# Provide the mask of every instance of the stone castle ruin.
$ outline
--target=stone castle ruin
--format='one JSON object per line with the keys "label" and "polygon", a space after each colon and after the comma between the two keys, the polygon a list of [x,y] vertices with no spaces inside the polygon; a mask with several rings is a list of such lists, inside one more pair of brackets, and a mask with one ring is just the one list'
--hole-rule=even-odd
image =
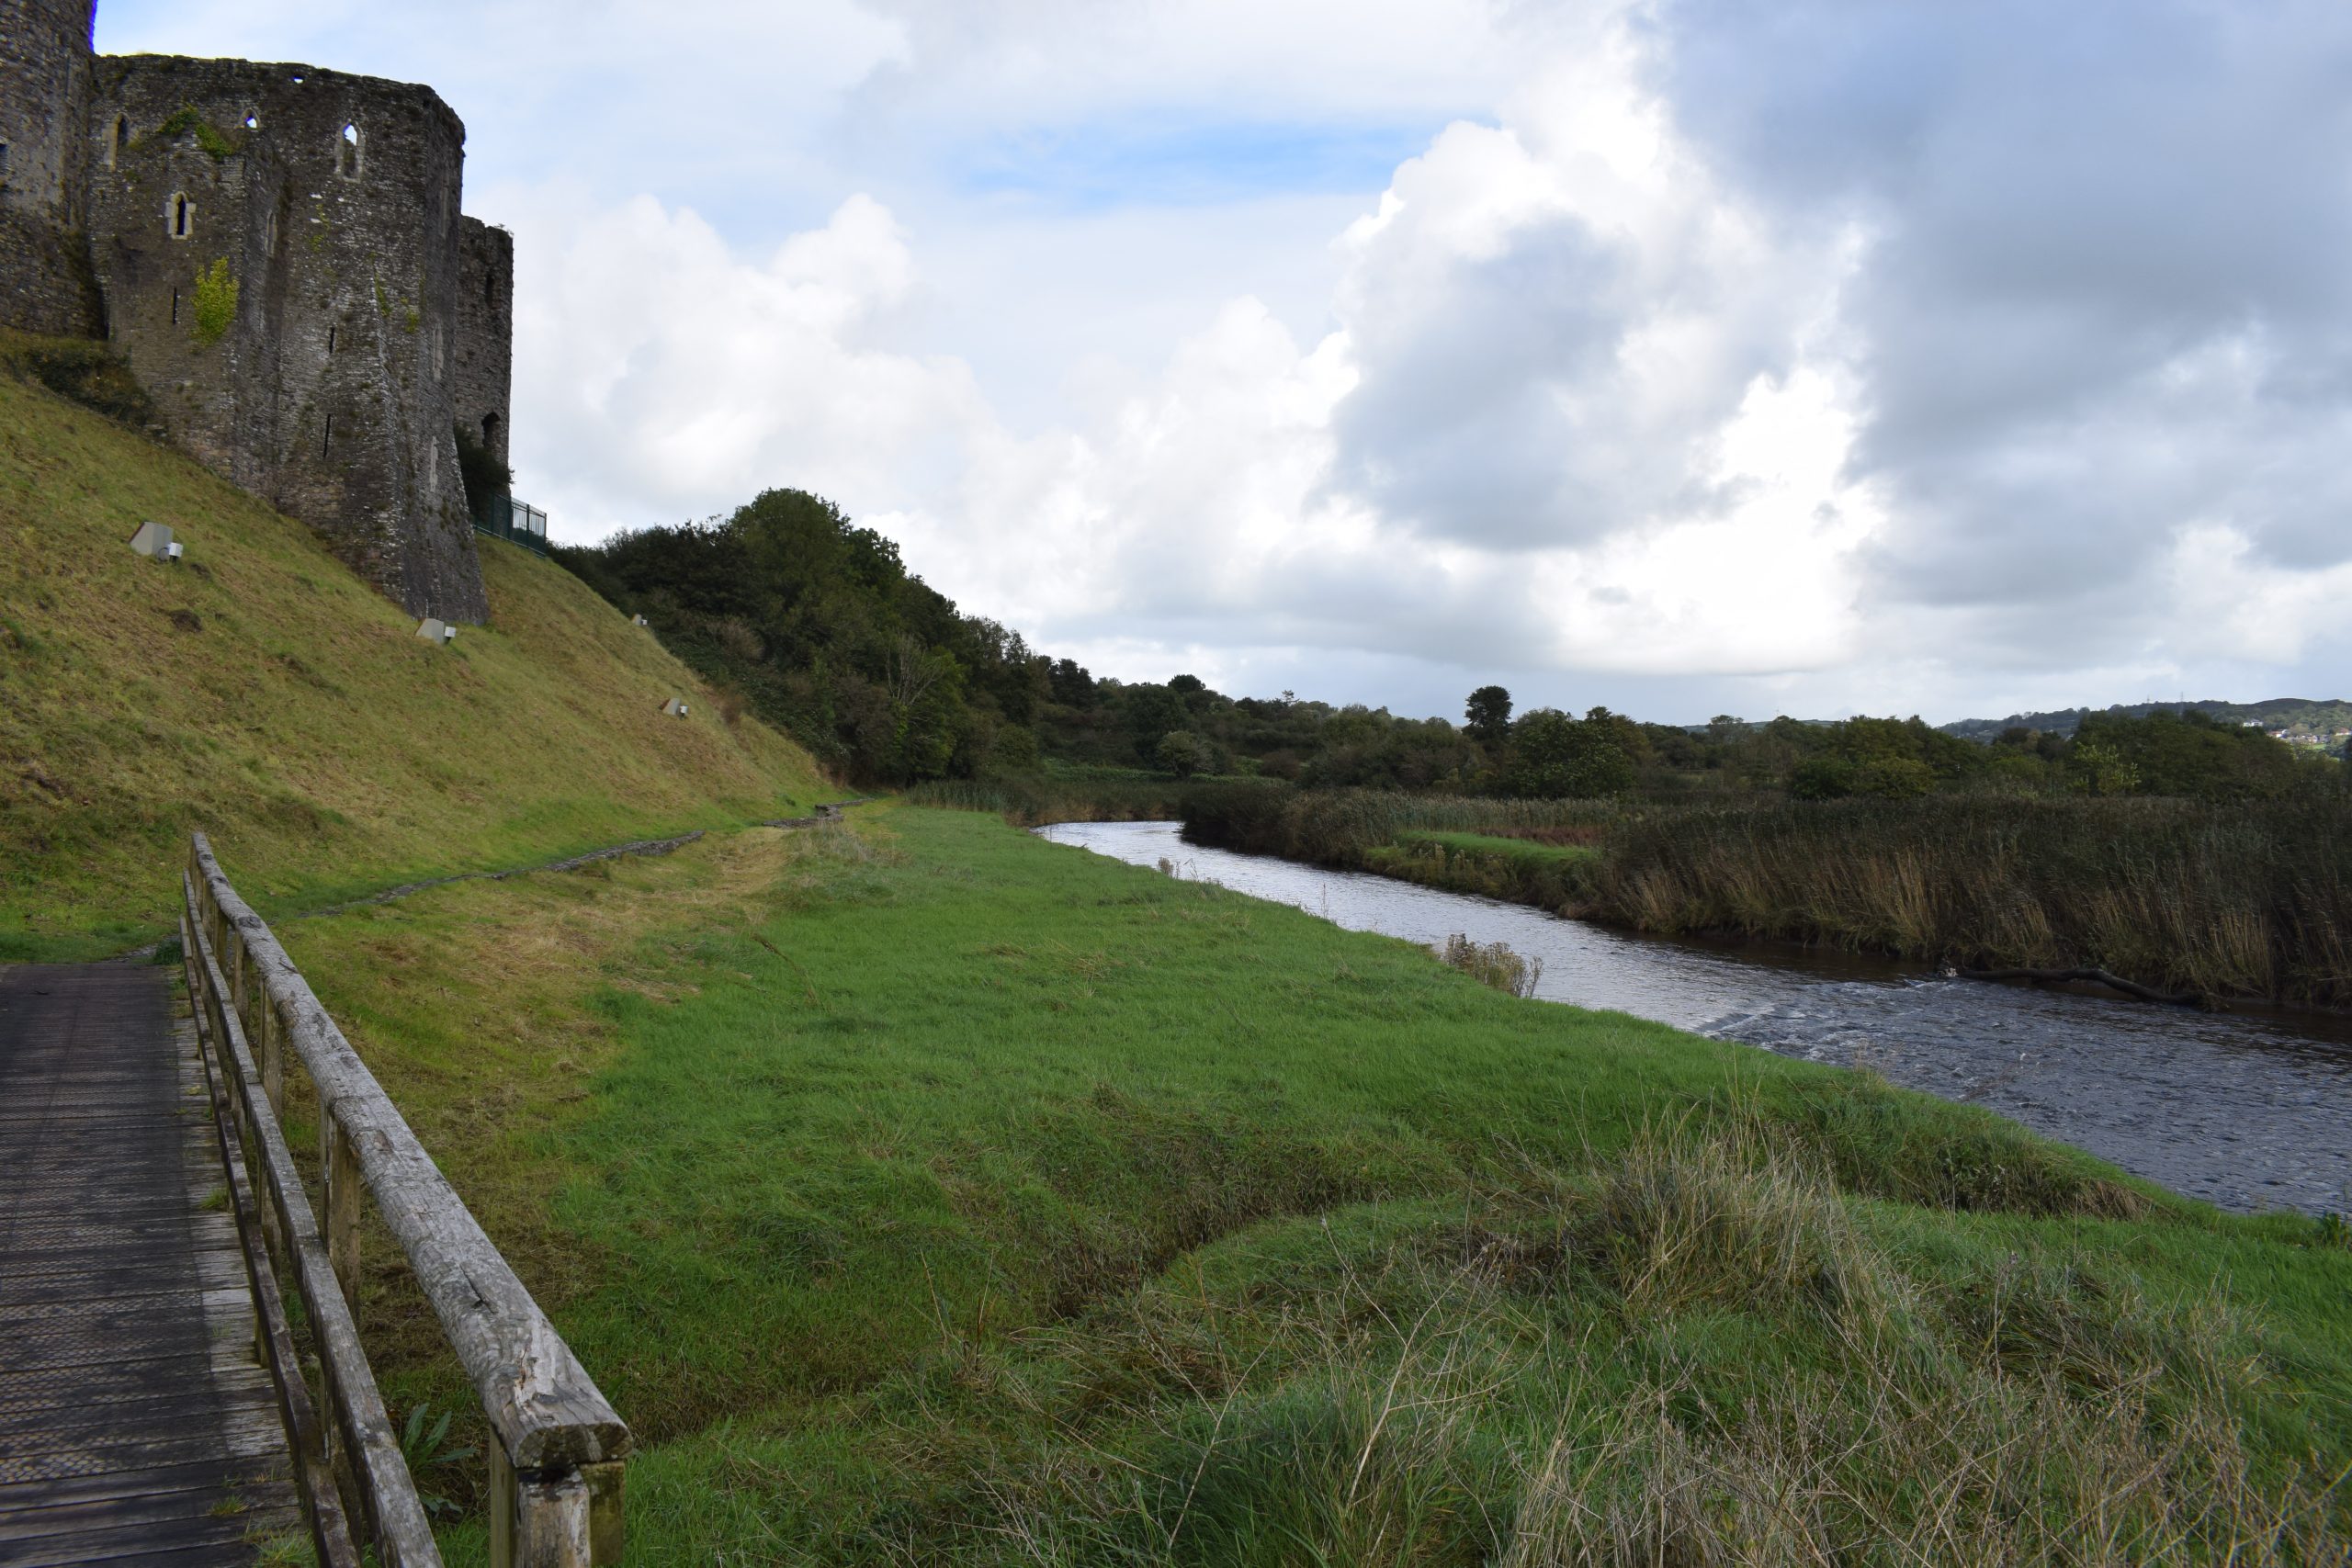
{"label": "stone castle ruin", "polygon": [[339,556],[413,615],[477,624],[488,611],[459,468],[456,433],[460,426],[502,463],[507,458],[513,287],[512,238],[460,213],[464,126],[431,89],[290,64],[155,56],[96,57],[92,46],[96,0],[0,0],[0,324],[40,333],[107,339],[146,389],[172,437],[217,472],[318,529]]}

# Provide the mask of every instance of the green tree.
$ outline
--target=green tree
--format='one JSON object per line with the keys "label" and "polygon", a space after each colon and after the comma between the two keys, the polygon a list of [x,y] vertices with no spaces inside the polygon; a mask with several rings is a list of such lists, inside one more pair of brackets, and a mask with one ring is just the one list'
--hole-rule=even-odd
{"label": "green tree", "polygon": [[2137,765],[2127,760],[2118,748],[2094,740],[2075,743],[2068,758],[2070,776],[2075,788],[2081,792],[2102,796],[2132,794],[2139,788],[2142,775]]}
{"label": "green tree", "polygon": [[1512,709],[1511,694],[1498,683],[1479,687],[1470,694],[1465,708],[1465,728],[1471,739],[1490,752],[1498,752],[1509,739]]}
{"label": "green tree", "polygon": [[1204,769],[1206,749],[1199,737],[1186,730],[1171,730],[1160,738],[1155,750],[1154,759],[1159,767],[1182,778],[1189,778]]}
{"label": "green tree", "polygon": [[[2139,717],[2098,714],[2084,716],[2070,751],[2069,768],[2079,777],[2091,777],[2100,765],[2128,764],[2136,773],[2138,787],[2143,793],[2214,800],[2276,798],[2295,788],[2300,776],[2294,750],[2257,727],[2221,723],[2196,708],[2178,713],[2159,709]],[[2082,759],[2086,747],[2102,761],[2087,762]]]}
{"label": "green tree", "polygon": [[1630,792],[1635,780],[1634,760],[1618,726],[1624,723],[1602,709],[1594,711],[1603,716],[1579,721],[1555,709],[1541,708],[1524,714],[1511,728],[1509,760],[1502,775],[1503,792],[1524,798],[1568,798],[1611,797]]}

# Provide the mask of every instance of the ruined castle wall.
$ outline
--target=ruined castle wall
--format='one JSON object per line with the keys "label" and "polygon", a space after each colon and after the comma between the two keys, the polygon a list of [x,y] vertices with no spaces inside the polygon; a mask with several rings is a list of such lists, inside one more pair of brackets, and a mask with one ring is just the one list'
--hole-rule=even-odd
{"label": "ruined castle wall", "polygon": [[474,436],[502,463],[511,462],[509,446],[514,282],[513,241],[508,232],[468,217],[460,220],[460,247],[454,389],[456,418]]}
{"label": "ruined castle wall", "polygon": [[[99,60],[90,126],[92,263],[108,304],[110,333],[177,436],[210,465],[317,527],[348,563],[413,613],[478,623],[487,611],[453,443],[463,127],[431,90],[296,65],[141,56]],[[233,318],[216,338],[195,312],[200,296],[219,301],[221,264],[237,283]]]}
{"label": "ruined castle wall", "polygon": [[82,135],[91,89],[90,51],[95,0],[0,0],[0,325],[54,334],[90,335],[101,331],[101,309],[85,264],[80,233],[84,225]]}

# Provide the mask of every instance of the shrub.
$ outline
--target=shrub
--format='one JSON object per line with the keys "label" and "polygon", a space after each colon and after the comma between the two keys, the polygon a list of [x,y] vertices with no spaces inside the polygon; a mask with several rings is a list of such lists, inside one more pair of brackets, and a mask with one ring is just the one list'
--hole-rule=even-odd
{"label": "shrub", "polygon": [[198,273],[195,285],[191,333],[198,346],[209,346],[221,340],[234,321],[241,288],[224,255]]}
{"label": "shrub", "polygon": [[12,373],[119,423],[144,431],[159,423],[151,399],[129,368],[104,343],[72,338],[49,338],[0,332],[0,362]]}
{"label": "shrub", "polygon": [[469,514],[479,522],[487,518],[490,506],[496,499],[510,492],[512,486],[512,468],[473,435],[461,422],[452,426]]}

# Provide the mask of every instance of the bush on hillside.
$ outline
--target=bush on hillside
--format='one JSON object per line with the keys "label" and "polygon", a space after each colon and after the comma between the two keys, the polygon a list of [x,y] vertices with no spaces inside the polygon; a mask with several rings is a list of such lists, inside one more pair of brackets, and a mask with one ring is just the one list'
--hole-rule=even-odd
{"label": "bush on hillside", "polygon": [[144,432],[154,430],[160,423],[151,399],[124,362],[102,342],[69,338],[51,338],[14,333],[0,333],[0,364],[17,378],[27,380],[119,423]]}

